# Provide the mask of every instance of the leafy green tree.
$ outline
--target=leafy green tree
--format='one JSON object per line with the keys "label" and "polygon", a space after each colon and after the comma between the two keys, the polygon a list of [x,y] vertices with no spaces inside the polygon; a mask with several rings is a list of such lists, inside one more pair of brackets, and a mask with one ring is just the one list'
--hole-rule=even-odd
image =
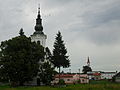
{"label": "leafy green tree", "polygon": [[[61,67],[66,68],[70,66],[70,60],[69,60],[67,55],[65,54],[67,54],[67,50],[65,46],[63,39],[62,41],[62,36],[60,32],[58,31],[57,35],[55,39],[53,52],[52,61],[52,62],[56,68],[57,67],[59,70],[59,76],[60,74],[60,69]],[[59,78],[60,80],[60,77]]]}
{"label": "leafy green tree", "polygon": [[84,74],[87,74],[87,72],[92,71],[91,67],[90,67],[86,65],[87,66],[83,66],[83,70],[82,70]]}
{"label": "leafy green tree", "polygon": [[45,53],[46,60],[48,60],[51,64],[52,62],[51,63],[52,59],[52,55],[50,50],[47,46],[45,49],[46,55]]}
{"label": "leafy green tree", "polygon": [[60,79],[58,83],[60,85],[65,85],[65,81],[62,79]]}
{"label": "leafy green tree", "polygon": [[38,85],[40,85],[39,81],[40,82],[41,82],[46,85],[50,85],[52,80],[53,80],[54,74],[58,73],[56,72],[54,67],[51,61],[52,55],[48,47],[46,47],[45,50],[45,62],[43,63],[41,63],[40,68],[39,74],[40,78],[40,81],[38,78]]}
{"label": "leafy green tree", "polygon": [[1,53],[0,68],[0,72],[2,72],[3,76],[7,78],[10,82],[12,86],[18,85],[22,85],[25,83],[23,82],[31,81],[33,77],[35,77],[37,75],[39,68],[39,64],[38,62],[43,59],[44,59],[44,49],[41,45],[34,43],[36,42],[31,42],[31,39],[22,34],[19,34],[21,35],[14,38],[1,42],[0,49],[1,49]]}
{"label": "leafy green tree", "polygon": [[50,85],[52,80],[53,80],[53,78],[56,73],[56,70],[55,72],[54,67],[52,67],[50,62],[47,62],[43,63],[40,67],[40,74],[39,72],[40,80],[41,82],[46,85]]}

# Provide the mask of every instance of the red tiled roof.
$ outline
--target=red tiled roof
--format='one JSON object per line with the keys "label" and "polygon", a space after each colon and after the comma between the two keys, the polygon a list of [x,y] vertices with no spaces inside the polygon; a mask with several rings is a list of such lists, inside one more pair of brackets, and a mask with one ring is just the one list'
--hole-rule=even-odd
{"label": "red tiled roof", "polygon": [[98,73],[93,73],[94,76],[100,76],[102,74]]}
{"label": "red tiled roof", "polygon": [[[61,73],[60,78],[71,78],[76,74],[62,74]],[[59,74],[58,74],[54,76],[56,77],[54,78],[59,78]]]}

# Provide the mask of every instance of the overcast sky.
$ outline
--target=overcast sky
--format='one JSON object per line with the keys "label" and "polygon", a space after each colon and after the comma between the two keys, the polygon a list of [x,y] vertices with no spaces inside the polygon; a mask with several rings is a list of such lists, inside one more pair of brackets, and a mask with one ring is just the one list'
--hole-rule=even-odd
{"label": "overcast sky", "polygon": [[[8,40],[9,39],[18,35],[20,28],[23,28],[26,35],[29,36],[34,32],[35,21],[37,14],[38,4],[40,3],[41,12],[41,16],[43,21],[44,32],[47,36],[47,40],[46,45],[47,46],[52,50],[55,37],[55,36],[59,29],[61,32],[67,48],[69,57],[71,62],[71,66],[72,72],[78,72],[79,67],[82,70],[83,65],[86,65],[88,55],[90,58],[91,66],[93,70],[106,71],[120,71],[120,0],[0,0],[0,41]],[[70,69],[68,68],[65,70],[67,71]]]}

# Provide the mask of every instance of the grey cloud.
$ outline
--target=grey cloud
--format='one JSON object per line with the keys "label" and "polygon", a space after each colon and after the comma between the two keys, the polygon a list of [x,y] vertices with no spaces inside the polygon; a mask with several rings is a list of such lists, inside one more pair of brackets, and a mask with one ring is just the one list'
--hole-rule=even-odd
{"label": "grey cloud", "polygon": [[[72,30],[77,32],[78,33],[79,33],[77,37],[87,39],[89,42],[89,40],[94,43],[100,45],[104,45],[115,44],[120,42],[120,35],[119,37],[120,32],[119,27],[120,29],[120,11],[119,13],[120,9],[120,4],[118,0],[114,1],[111,0],[111,3],[109,4],[108,0],[106,0],[107,2],[104,6],[104,3],[99,5],[99,2],[95,8],[93,7],[94,5],[88,5],[87,10],[86,9],[81,13],[82,12],[77,13],[80,14],[77,18],[77,20],[71,24],[68,29],[72,31]],[[94,2],[95,5],[96,2],[98,1]],[[95,0],[91,0],[93,1]],[[77,21],[77,24],[76,22]]]}
{"label": "grey cloud", "polygon": [[[0,41],[1,41],[17,36],[20,28],[22,27],[23,28],[25,33],[29,36],[34,32],[34,29],[35,21],[37,13],[38,3],[40,3],[41,7],[41,13],[43,21],[44,32],[48,35],[47,42],[47,46],[52,50],[54,40],[56,32],[59,30],[61,31],[67,47],[68,49],[68,53],[70,57],[72,64],[71,68],[75,71],[78,71],[75,69],[81,68],[82,70],[82,66],[87,63],[86,62],[86,56],[90,56],[91,58],[92,63],[91,63],[93,68],[99,70],[100,70],[102,66],[104,66],[103,70],[118,70],[120,69],[117,65],[117,67],[113,69],[112,67],[112,63],[117,64],[115,65],[120,64],[119,61],[118,63],[120,56],[116,53],[120,53],[119,44],[120,46],[120,11],[120,7],[119,9],[120,4],[120,0],[17,0],[5,0],[4,2],[1,0],[0,3],[0,13],[1,11],[0,20]],[[106,59],[105,63],[110,62],[109,65],[103,64]]]}
{"label": "grey cloud", "polygon": [[120,12],[120,6],[119,8],[120,4],[116,4],[112,6],[110,7],[112,8],[107,8],[107,7],[102,11],[98,12],[100,11],[92,12],[88,12],[83,15],[83,19],[86,21],[89,21],[87,23],[91,25],[92,24],[94,26],[99,26],[99,25],[107,23],[113,20],[120,20],[120,15],[119,10]]}

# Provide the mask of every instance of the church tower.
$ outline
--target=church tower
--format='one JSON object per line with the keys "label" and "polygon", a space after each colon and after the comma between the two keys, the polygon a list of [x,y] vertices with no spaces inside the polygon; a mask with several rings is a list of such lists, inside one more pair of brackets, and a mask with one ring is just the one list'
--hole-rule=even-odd
{"label": "church tower", "polygon": [[90,66],[90,61],[88,56],[87,62],[87,66]]}
{"label": "church tower", "polygon": [[44,48],[45,46],[47,37],[44,33],[43,30],[42,21],[40,13],[40,7],[39,5],[37,19],[36,20],[36,24],[34,28],[35,30],[36,31],[32,34],[34,35],[31,35],[31,41],[34,42],[35,40],[36,43],[40,43],[40,46],[41,44]]}

